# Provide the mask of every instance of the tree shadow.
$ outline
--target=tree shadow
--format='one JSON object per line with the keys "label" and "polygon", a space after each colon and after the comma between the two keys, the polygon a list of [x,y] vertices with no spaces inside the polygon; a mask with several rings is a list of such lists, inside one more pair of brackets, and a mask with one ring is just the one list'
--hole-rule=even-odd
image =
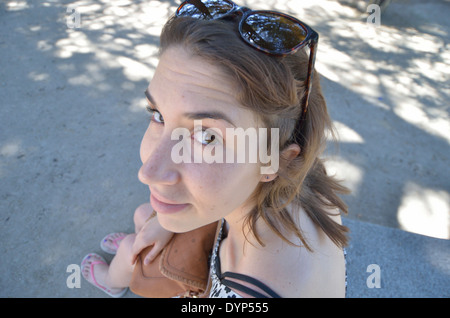
{"label": "tree shadow", "polygon": [[[81,1],[5,1],[0,4],[0,23],[2,30],[0,41],[1,60],[0,75],[0,90],[2,97],[0,136],[0,201],[2,238],[1,251],[6,260],[0,267],[6,273],[16,272],[21,267],[21,273],[1,280],[4,296],[12,297],[99,296],[94,289],[72,290],[65,288],[66,266],[79,263],[83,255],[97,248],[99,240],[110,231],[133,231],[133,209],[148,199],[148,189],[136,180],[139,167],[139,144],[148,123],[145,106],[144,92],[156,66],[160,28],[177,4],[173,1]],[[80,15],[80,27],[69,28],[68,20],[75,11],[67,10],[71,5]],[[23,251],[24,257],[17,255],[17,250]]]}
{"label": "tree shadow", "polygon": [[[369,1],[322,1],[310,4],[287,0],[264,2],[264,6],[285,10],[303,20],[319,32],[320,38],[316,65],[322,76],[323,87],[333,119],[344,128],[352,130],[362,141],[354,142],[342,141],[338,160],[345,161],[339,167],[346,168],[349,179],[354,179],[354,193],[347,198],[351,217],[382,225],[414,231],[421,227],[417,222],[426,221],[425,216],[432,218],[437,209],[424,202],[413,210],[408,202],[412,188],[421,188],[423,193],[429,191],[441,196],[438,206],[448,210],[439,212],[442,216],[432,221],[441,230],[434,233],[429,228],[425,234],[448,237],[450,232],[448,218],[450,184],[442,172],[446,171],[450,154],[449,115],[449,58],[448,54],[450,29],[447,22],[448,2],[436,0],[426,4],[420,1],[395,1],[381,14],[381,26],[377,28],[368,24],[365,8]],[[244,4],[256,9],[262,2],[246,0]],[[416,218],[416,228],[409,226],[409,219]],[[407,224],[400,224],[398,219],[407,220]],[[346,172],[342,171],[339,175],[346,179]]]}

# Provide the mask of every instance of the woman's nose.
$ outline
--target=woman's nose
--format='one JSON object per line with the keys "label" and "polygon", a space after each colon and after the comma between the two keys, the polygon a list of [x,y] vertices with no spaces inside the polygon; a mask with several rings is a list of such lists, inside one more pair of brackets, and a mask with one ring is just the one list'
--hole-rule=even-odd
{"label": "woman's nose", "polygon": [[180,174],[178,170],[179,166],[171,158],[171,150],[173,141],[169,140],[165,141],[162,140],[158,141],[153,141],[154,147],[145,152],[145,155],[142,156],[143,163],[138,173],[138,177],[141,182],[148,185],[153,184],[160,184],[169,185],[176,184],[180,178]]}

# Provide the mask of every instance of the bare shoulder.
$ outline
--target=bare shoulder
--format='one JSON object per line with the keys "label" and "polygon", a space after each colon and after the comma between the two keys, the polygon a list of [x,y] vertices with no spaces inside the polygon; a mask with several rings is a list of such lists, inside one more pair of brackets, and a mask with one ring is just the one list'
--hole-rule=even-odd
{"label": "bare shoulder", "polygon": [[[321,228],[314,224],[312,220],[302,211],[300,215],[301,223],[301,228],[312,251],[309,251],[305,248],[300,248],[299,269],[299,296],[304,297],[345,297],[345,278],[346,274],[344,253],[342,249],[332,242],[330,238],[325,234]],[[330,211],[330,216],[336,223],[341,224],[341,218],[337,210],[335,211]],[[308,270],[302,272],[302,268],[307,268]]]}
{"label": "bare shoulder", "polygon": [[[250,263],[246,262],[248,267],[247,271],[250,272],[283,297],[345,297],[345,262],[343,250],[334,244],[322,230],[313,223],[306,213],[301,212],[299,221],[301,230],[313,251],[308,250],[304,247],[290,245],[285,242],[280,242],[269,244],[264,248],[251,248],[249,260],[254,260]],[[336,222],[341,223],[340,216],[331,216]]]}

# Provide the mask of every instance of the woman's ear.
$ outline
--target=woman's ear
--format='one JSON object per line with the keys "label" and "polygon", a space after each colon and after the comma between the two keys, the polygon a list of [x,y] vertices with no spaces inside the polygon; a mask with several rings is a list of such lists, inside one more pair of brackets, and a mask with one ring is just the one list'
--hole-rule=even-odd
{"label": "woman's ear", "polygon": [[291,144],[285,148],[281,153],[282,162],[283,161],[287,164],[285,165],[289,165],[290,162],[296,158],[297,158],[300,153],[300,146],[296,144]]}
{"label": "woman's ear", "polygon": [[[280,164],[281,164],[281,168],[284,168],[288,166],[290,162],[294,159],[299,155],[301,150],[299,145],[295,144],[291,144],[283,150],[280,157],[281,157]],[[278,174],[276,173],[268,173],[262,175],[260,181],[263,182],[268,182],[272,181],[277,178]]]}
{"label": "woman's ear", "polygon": [[276,173],[272,173],[274,174],[266,174],[262,175],[260,181],[263,182],[269,182],[274,180],[279,175]]}
{"label": "woman's ear", "polygon": [[280,165],[284,168],[288,166],[292,160],[296,158],[300,153],[301,149],[299,145],[293,143],[288,146],[281,152],[281,156]]}

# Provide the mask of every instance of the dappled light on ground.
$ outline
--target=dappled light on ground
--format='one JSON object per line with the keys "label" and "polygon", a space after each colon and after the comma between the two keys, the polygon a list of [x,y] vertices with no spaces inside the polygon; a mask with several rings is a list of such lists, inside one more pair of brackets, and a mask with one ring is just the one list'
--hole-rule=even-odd
{"label": "dappled light on ground", "polygon": [[[296,0],[236,0],[238,4],[257,9],[281,10],[296,16],[318,31],[320,35],[316,66],[322,77],[322,86],[341,141],[338,154],[330,156],[328,163],[330,170],[345,181],[353,193],[346,199],[350,207],[350,217],[432,236],[449,238],[448,221],[450,206],[448,197],[449,187],[447,177],[450,137],[449,98],[450,67],[449,32],[443,13],[450,7],[447,1],[436,2],[429,17],[423,14],[421,1],[394,1],[381,15],[381,25],[377,27],[367,21],[367,1],[357,0],[336,1],[332,0],[300,1]],[[158,44],[160,31],[167,18],[173,14],[180,1],[82,0],[68,2],[50,1],[37,2],[16,0],[3,2],[7,14],[32,13],[26,23],[21,24],[13,31],[26,40],[23,52],[49,60],[49,65],[24,70],[23,78],[40,86],[36,91],[28,92],[28,97],[39,97],[52,89],[60,94],[81,88],[85,104],[91,97],[100,100],[119,91],[120,95],[117,105],[126,110],[119,116],[128,125],[132,125],[132,116],[144,113],[145,102],[142,93],[152,76],[158,61]],[[8,176],[8,165],[12,157],[32,154],[38,147],[20,143],[21,137],[8,136],[1,139],[0,177]],[[76,115],[73,109],[61,111],[72,120]],[[57,30],[49,37],[51,25],[57,19]],[[62,124],[66,132],[73,132],[70,122]],[[79,25],[71,25],[75,13],[79,14]],[[26,62],[26,54],[18,58]],[[97,108],[91,112],[102,112]]]}
{"label": "dappled light on ground", "polygon": [[431,235],[438,238],[448,239],[450,236],[450,225],[449,210],[450,196],[447,192],[442,190],[438,191],[431,189],[425,189],[413,183],[405,184],[404,195],[398,211],[398,218],[401,225],[402,229],[424,235]]}

